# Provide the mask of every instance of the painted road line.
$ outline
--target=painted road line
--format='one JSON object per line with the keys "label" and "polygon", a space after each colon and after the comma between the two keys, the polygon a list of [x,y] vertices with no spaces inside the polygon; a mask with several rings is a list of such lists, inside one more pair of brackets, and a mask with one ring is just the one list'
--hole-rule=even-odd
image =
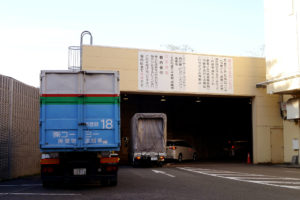
{"label": "painted road line", "polygon": [[299,171],[285,171],[283,172],[292,173],[300,173]]}
{"label": "painted road line", "polygon": [[221,174],[227,175],[225,174],[234,175],[242,175],[257,176],[262,176],[264,175],[252,174],[247,173],[235,172],[222,170],[218,170],[204,169],[197,169],[193,168],[185,167],[187,170],[191,169],[189,170],[196,172],[194,171],[204,172],[206,173],[220,175],[218,174],[222,175]]}
{"label": "painted road line", "polygon": [[0,195],[23,195],[27,196],[25,195],[30,196],[77,196],[82,194],[70,193],[0,193]]}
{"label": "painted road line", "polygon": [[265,182],[265,183],[276,184],[274,183],[279,184],[286,184],[295,185],[299,185],[300,187],[300,182],[299,181],[297,182],[293,182],[281,181],[251,181],[254,182],[260,182],[264,183]]}
{"label": "painted road line", "polygon": [[[187,168],[184,170],[191,171],[197,173],[213,176],[220,177],[222,177],[230,179],[273,179],[278,180],[276,179],[283,180],[300,180],[299,178],[295,178],[281,177],[269,176],[257,174],[242,173],[238,172],[234,172],[230,174],[216,173],[215,172],[207,173],[207,171],[205,170],[198,169],[194,170],[193,168]],[[234,174],[235,173],[237,174]]]}
{"label": "painted road line", "polygon": [[224,171],[222,170],[219,172],[229,172],[227,173],[218,173],[217,170],[212,170],[208,171],[210,172],[209,174],[207,169],[202,170],[201,168],[190,168],[186,167],[186,170],[191,171],[198,173],[204,174],[206,173],[210,175],[223,176],[227,177],[227,175],[231,178],[232,176],[232,178],[236,177],[239,178],[239,177],[247,179],[278,179],[295,180],[300,180],[299,178],[294,178],[282,177],[270,176],[258,174],[243,173],[239,172]]}
{"label": "painted road line", "polygon": [[270,177],[266,176],[264,177],[243,177],[243,179],[256,180],[269,180],[267,179],[272,180],[291,180],[300,181],[300,179],[295,178],[279,177]]}
{"label": "painted road line", "polygon": [[175,176],[167,173],[163,171],[155,170],[151,170],[155,173],[161,174],[174,178]]}
{"label": "painted road line", "polygon": [[263,176],[265,175],[256,174],[252,174],[239,172],[227,171],[223,170],[219,170],[203,169],[202,168],[196,169],[198,168],[184,167],[188,170],[189,169],[193,171],[206,172],[206,173],[217,174],[235,174],[233,175],[237,174],[242,175],[257,176]]}
{"label": "painted road line", "polygon": [[240,177],[262,177],[265,175],[250,174],[233,173],[229,174],[230,173],[208,173],[211,174],[219,176],[225,176]]}
{"label": "painted road line", "polygon": [[[289,184],[292,180],[297,181],[299,181],[300,179],[296,178],[280,177],[270,176],[262,175],[258,177],[253,177],[259,174],[255,174],[243,173],[246,175],[242,177],[228,176],[223,176],[220,174],[214,174],[213,172],[209,173],[208,172],[205,168],[205,170],[203,170],[200,168],[194,168],[178,167],[178,169],[184,170],[192,172],[210,176],[227,179],[243,182],[253,183],[258,184],[283,188],[295,189],[300,190],[300,186],[294,186],[290,184]],[[274,182],[269,182],[272,180],[276,180],[281,182],[279,183]],[[249,175],[255,175],[250,177],[249,176]],[[269,180],[271,180],[270,181],[266,181]],[[265,181],[260,181],[263,180]]]}
{"label": "painted road line", "polygon": [[275,184],[263,182],[257,181],[250,181],[250,183],[254,183],[259,184],[270,186],[285,188],[296,189],[300,189],[300,186],[294,186],[287,184],[288,185],[280,184]]}

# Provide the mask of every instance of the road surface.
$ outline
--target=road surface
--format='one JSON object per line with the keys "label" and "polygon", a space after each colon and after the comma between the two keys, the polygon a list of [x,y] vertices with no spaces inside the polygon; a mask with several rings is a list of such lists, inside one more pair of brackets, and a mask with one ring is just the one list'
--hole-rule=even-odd
{"label": "road surface", "polygon": [[225,199],[248,200],[258,199],[271,200],[300,200],[300,168],[291,168],[225,163],[193,163],[189,163],[168,165],[162,168],[133,168],[129,166],[121,166],[119,172],[119,184],[115,187],[105,187],[97,185],[64,185],[51,188],[43,188],[39,176],[22,178],[8,181],[0,182],[0,200],[5,199],[9,199],[13,200],[20,199],[24,200],[57,199],[87,200],[106,199],[118,199],[139,200],[143,199],[184,200],[188,199],[207,200]]}

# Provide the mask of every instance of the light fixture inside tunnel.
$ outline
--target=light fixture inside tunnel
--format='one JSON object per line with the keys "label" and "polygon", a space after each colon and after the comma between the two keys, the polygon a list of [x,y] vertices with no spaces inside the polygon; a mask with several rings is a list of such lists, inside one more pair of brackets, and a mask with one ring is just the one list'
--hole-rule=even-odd
{"label": "light fixture inside tunnel", "polygon": [[123,98],[124,101],[127,101],[128,99],[127,95],[125,94]]}
{"label": "light fixture inside tunnel", "polygon": [[166,100],[165,96],[162,96],[160,100],[161,102],[165,102]]}
{"label": "light fixture inside tunnel", "polygon": [[200,103],[201,101],[199,97],[196,97],[198,98],[194,101],[197,103]]}

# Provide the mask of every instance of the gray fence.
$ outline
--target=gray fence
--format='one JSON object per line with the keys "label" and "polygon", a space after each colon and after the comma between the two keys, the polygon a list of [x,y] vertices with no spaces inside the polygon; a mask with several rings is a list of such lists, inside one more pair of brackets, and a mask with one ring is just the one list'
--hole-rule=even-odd
{"label": "gray fence", "polygon": [[39,163],[40,156],[39,145],[39,89],[29,86],[14,79],[0,74],[0,180],[38,173],[40,168]]}

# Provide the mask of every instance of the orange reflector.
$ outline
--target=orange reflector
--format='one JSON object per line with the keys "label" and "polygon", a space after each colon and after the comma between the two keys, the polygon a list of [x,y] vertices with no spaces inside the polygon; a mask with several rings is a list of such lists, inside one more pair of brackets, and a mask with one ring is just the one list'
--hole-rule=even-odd
{"label": "orange reflector", "polygon": [[43,164],[41,165],[46,164],[44,165],[49,164],[59,164],[60,162],[58,158],[54,158],[50,159],[42,159],[40,160],[40,164]]}
{"label": "orange reflector", "polygon": [[104,164],[109,163],[118,163],[119,161],[119,157],[104,157],[100,159],[100,163]]}
{"label": "orange reflector", "polygon": [[163,160],[164,160],[164,156],[160,156],[160,159]]}
{"label": "orange reflector", "polygon": [[48,173],[53,173],[54,171],[53,167],[48,167],[47,169]]}
{"label": "orange reflector", "polygon": [[117,166],[107,166],[106,169],[106,171],[110,172],[113,171],[117,171],[118,167],[117,169]]}

